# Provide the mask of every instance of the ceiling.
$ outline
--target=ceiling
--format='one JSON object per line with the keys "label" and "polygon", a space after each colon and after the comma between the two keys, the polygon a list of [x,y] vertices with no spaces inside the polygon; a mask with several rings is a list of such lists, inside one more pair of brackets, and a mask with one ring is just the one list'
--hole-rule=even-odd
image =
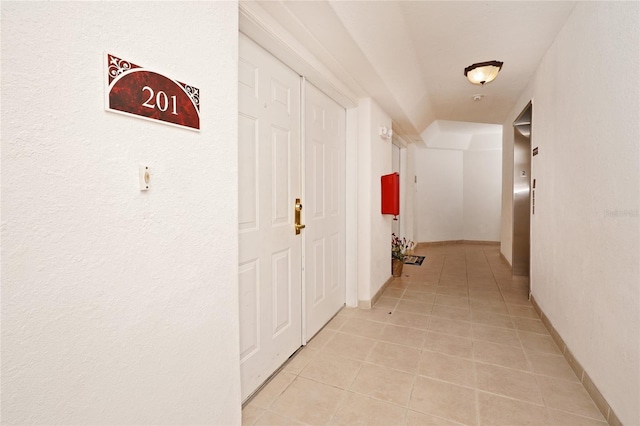
{"label": "ceiling", "polygon": [[[436,120],[502,124],[531,79],[540,61],[573,10],[575,2],[555,1],[331,1],[293,1],[270,0],[255,2],[317,58],[358,97],[373,97],[394,120],[394,127],[413,141],[421,140],[420,134]],[[474,63],[491,60],[503,61],[504,65],[497,79],[483,87],[470,84],[463,75],[464,68]],[[485,95],[481,101],[472,101],[473,94]]]}

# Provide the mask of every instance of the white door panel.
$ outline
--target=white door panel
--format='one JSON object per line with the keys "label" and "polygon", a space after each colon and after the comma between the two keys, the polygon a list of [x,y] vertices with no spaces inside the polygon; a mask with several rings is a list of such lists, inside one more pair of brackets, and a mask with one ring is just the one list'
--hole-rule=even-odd
{"label": "white door panel", "polygon": [[242,399],[246,399],[293,353],[301,346],[301,267],[302,238],[294,232],[294,199],[301,196],[300,155],[300,77],[242,34],[240,38],[239,81],[239,276],[241,375]]}
{"label": "white door panel", "polygon": [[345,295],[345,148],[346,131],[345,127],[346,113],[344,109],[312,85],[305,82],[305,142],[304,146],[306,170],[305,175],[305,194],[306,202],[305,225],[305,339],[310,339],[344,305]]}
{"label": "white door panel", "polygon": [[[300,87],[300,77],[241,33],[239,52],[239,246],[240,343],[242,399],[246,400],[307,338],[311,338],[345,303],[345,110],[313,86],[305,84],[304,122],[301,121],[302,111]],[[294,234],[294,204],[296,198],[302,198],[304,231],[299,235]],[[301,147],[302,125],[305,131],[305,143]],[[302,161],[306,164],[303,180]]]}

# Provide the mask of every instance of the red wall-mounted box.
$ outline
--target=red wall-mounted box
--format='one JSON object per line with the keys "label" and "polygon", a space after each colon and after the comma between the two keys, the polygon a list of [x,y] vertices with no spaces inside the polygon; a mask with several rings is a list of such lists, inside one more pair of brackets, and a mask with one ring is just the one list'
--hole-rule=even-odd
{"label": "red wall-mounted box", "polygon": [[399,215],[400,187],[399,173],[392,173],[392,174],[381,176],[381,206],[382,214],[390,214],[395,216]]}

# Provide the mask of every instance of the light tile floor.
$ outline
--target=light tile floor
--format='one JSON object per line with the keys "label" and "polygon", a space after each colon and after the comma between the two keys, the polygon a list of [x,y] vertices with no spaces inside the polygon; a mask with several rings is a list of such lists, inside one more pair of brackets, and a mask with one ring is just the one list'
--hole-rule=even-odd
{"label": "light tile floor", "polygon": [[422,266],[405,265],[402,277],[394,280],[371,310],[345,308],[317,335],[287,363],[284,367],[243,409],[243,425],[333,424],[333,425],[606,425],[604,419],[560,352],[529,302],[527,282],[521,278],[514,278],[501,260],[497,246],[453,244],[423,248],[415,253],[427,256]]}

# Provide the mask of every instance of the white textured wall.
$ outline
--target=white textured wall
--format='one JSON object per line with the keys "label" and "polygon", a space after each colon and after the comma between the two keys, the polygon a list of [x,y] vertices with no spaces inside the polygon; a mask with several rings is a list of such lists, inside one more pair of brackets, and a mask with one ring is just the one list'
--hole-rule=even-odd
{"label": "white textured wall", "polygon": [[[237,291],[237,2],[2,2],[2,423],[75,424],[240,424]],[[202,131],[198,133],[104,111],[104,55],[107,51],[201,88]],[[138,165],[143,162],[151,167],[151,191],[142,194],[138,189]]]}
{"label": "white textured wall", "polygon": [[382,286],[391,275],[391,225],[392,215],[381,215],[381,189],[380,176],[392,173],[392,141],[380,139],[379,134],[379,127],[384,126],[391,128],[391,120],[372,99],[366,98],[359,102],[358,174],[358,284],[358,299],[362,301],[369,301]]}
{"label": "white textured wall", "polygon": [[372,171],[371,158],[372,154],[371,141],[371,117],[372,99],[360,99],[358,107],[358,141],[357,170],[358,174],[357,193],[358,215],[357,228],[357,251],[358,267],[357,278],[358,282],[357,291],[357,301],[367,301],[371,299],[371,227],[371,216],[372,190],[371,181]]}
{"label": "white textured wall", "polygon": [[453,149],[437,149],[414,147],[412,151],[417,183],[415,187],[415,239],[420,242],[450,241],[454,240],[499,241],[500,233],[502,160],[501,147],[501,133],[467,135],[442,133],[431,142],[437,145],[454,145]]}
{"label": "white textured wall", "polygon": [[[502,159],[502,153],[498,150],[469,150],[464,152],[463,165],[463,239],[473,241],[499,241],[500,237],[501,199],[502,173],[501,169]],[[496,141],[501,142],[500,135],[495,135]]]}
{"label": "white textured wall", "polygon": [[532,219],[532,254],[531,271],[532,292],[543,310],[623,423],[630,425],[640,424],[640,230],[639,151],[640,129],[638,125],[640,94],[638,79],[640,72],[640,2],[580,2],[539,66],[530,89],[525,93],[504,125],[506,129],[532,97],[533,107],[532,147],[539,147],[539,155],[532,160],[532,175],[536,180],[536,212]]}
{"label": "white textured wall", "polygon": [[415,205],[415,237],[418,242],[427,242],[459,240],[463,239],[463,151],[439,149],[417,148],[415,152],[415,167],[417,178]]}
{"label": "white textured wall", "polygon": [[346,111],[346,145],[345,149],[346,163],[346,180],[345,184],[346,206],[346,282],[346,295],[345,302],[347,306],[354,307],[358,306],[359,282],[359,271],[360,261],[358,255],[359,234],[360,218],[358,215],[359,199],[358,193],[360,160],[358,141],[359,141],[358,108],[348,108]]}

